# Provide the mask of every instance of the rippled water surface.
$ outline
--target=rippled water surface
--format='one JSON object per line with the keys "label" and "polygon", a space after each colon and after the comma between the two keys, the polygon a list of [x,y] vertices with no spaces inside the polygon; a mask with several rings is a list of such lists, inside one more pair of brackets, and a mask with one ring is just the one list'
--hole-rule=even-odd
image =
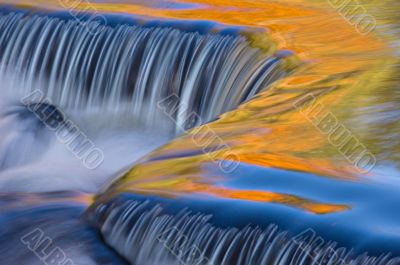
{"label": "rippled water surface", "polygon": [[[2,96],[0,100],[0,260],[10,264],[46,264],[52,260],[61,264],[180,264],[399,264],[400,249],[399,112],[399,5],[397,1],[210,1],[97,1],[73,3],[66,1],[5,2],[0,15],[0,56]],[[104,154],[104,161],[94,170],[89,168],[37,115],[41,108],[31,111],[20,100],[37,88],[51,101],[46,103],[62,111],[64,119],[72,121]],[[24,239],[36,230],[52,242],[39,256],[40,244],[33,249]],[[95,21],[88,21],[89,16],[84,10],[96,14]],[[57,246],[60,256],[50,255]],[[355,23],[364,16],[364,25]]]}

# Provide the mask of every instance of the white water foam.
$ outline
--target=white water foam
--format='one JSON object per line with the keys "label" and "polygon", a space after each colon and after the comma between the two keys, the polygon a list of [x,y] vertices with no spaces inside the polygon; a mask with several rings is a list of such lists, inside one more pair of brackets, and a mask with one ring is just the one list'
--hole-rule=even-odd
{"label": "white water foam", "polygon": [[21,105],[21,100],[24,96],[16,78],[9,79],[3,76],[0,79],[0,88],[3,94],[0,100],[0,161],[3,161],[3,167],[0,167],[0,192],[40,192],[64,190],[79,190],[89,192],[95,192],[134,164],[138,159],[171,139],[171,134],[164,130],[146,129],[132,118],[126,117],[125,113],[114,113],[98,112],[94,115],[87,111],[83,111],[79,113],[75,110],[62,109],[66,118],[70,119],[104,154],[104,161],[96,169],[89,169],[56,136],[56,132],[49,129],[31,112],[29,118],[20,118],[17,113],[9,113],[14,110],[28,111],[25,106]]}

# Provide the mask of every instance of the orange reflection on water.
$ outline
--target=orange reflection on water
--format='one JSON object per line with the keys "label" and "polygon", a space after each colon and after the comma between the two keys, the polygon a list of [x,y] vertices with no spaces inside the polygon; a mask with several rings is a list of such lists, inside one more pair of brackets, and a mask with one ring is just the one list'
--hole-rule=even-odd
{"label": "orange reflection on water", "polygon": [[79,205],[86,207],[93,203],[95,197],[91,194],[79,192],[61,192],[57,193],[16,193],[12,194],[6,193],[0,193],[0,197],[5,199],[2,200],[7,202],[7,204],[1,206],[1,210],[13,209],[21,207],[28,207],[38,205],[44,205],[61,204],[66,205],[70,204]]}
{"label": "orange reflection on water", "polygon": [[[365,80],[384,64],[385,43],[371,34],[367,36],[360,35],[334,10],[324,9],[317,6],[281,2],[249,1],[216,1],[198,0],[201,8],[186,10],[167,10],[128,5],[120,6],[105,4],[95,5],[100,10],[124,11],[138,14],[177,19],[211,20],[224,24],[246,26],[253,28],[264,28],[266,33],[248,34],[254,46],[269,47],[272,43],[269,35],[276,41],[275,49],[292,49],[305,64],[248,103],[244,104],[238,109],[225,114],[221,118],[207,126],[229,146],[229,151],[234,153],[238,161],[259,166],[306,172],[353,181],[359,177],[354,168],[328,141],[327,136],[322,134],[294,107],[293,102],[304,94],[311,92],[332,112],[344,123],[352,106],[348,106],[344,103],[350,98],[361,98],[359,91],[367,91]],[[220,177],[208,177],[203,165],[224,158],[224,150],[218,150],[211,153],[202,152],[203,146],[195,146],[193,139],[200,130],[193,130],[187,135],[179,138],[148,156],[149,160],[165,157],[177,157],[142,163],[136,166],[108,191],[108,195],[124,191],[171,196],[176,196],[200,193],[222,198],[263,202],[278,203],[320,214],[342,211],[349,209],[346,205],[311,201],[288,194],[279,194],[268,191],[237,190],[219,187]],[[189,152],[198,154],[187,156],[182,155]]]}
{"label": "orange reflection on water", "polygon": [[171,198],[175,198],[182,195],[187,196],[205,195],[219,198],[241,200],[263,203],[269,203],[280,204],[295,208],[302,209],[310,213],[317,214],[327,214],[345,211],[350,209],[350,207],[342,204],[322,203],[292,195],[273,192],[269,191],[253,190],[241,190],[214,186],[209,184],[197,182],[184,177],[177,177],[173,178],[168,178],[160,180],[155,180],[135,182],[130,182],[128,190],[119,186],[118,192],[122,192],[126,191],[133,192],[137,194],[142,194],[153,195],[155,194]]}
{"label": "orange reflection on water", "polygon": [[[147,4],[130,4],[90,3],[91,7],[99,11],[122,13],[132,13],[143,16],[169,19],[202,20],[215,21],[222,24],[244,26],[254,29],[264,29],[255,33],[246,33],[253,45],[263,48],[268,52],[283,48],[293,50],[304,64],[289,76],[283,79],[248,103],[244,104],[238,109],[222,115],[220,119],[208,125],[229,147],[230,151],[236,154],[238,161],[260,166],[307,172],[347,180],[353,180],[359,177],[352,166],[329,142],[327,137],[318,131],[292,103],[307,92],[313,92],[320,102],[344,124],[351,127],[352,111],[357,106],[363,106],[365,97],[374,93],[380,81],[387,77],[388,73],[380,71],[390,60],[387,44],[372,34],[362,36],[335,10],[319,4],[312,4],[306,1],[279,1],[273,2],[257,1],[198,0],[180,2],[197,3],[200,7],[189,9],[164,9],[152,7],[152,0]],[[215,196],[238,199],[280,203],[285,204],[290,202],[292,206],[316,213],[338,212],[347,208],[342,205],[322,203],[305,202],[291,195],[281,195],[264,191],[247,191],[216,188],[219,178],[213,177],[204,182],[207,174],[203,169],[204,165],[219,159],[224,159],[224,149],[205,154],[200,146],[193,144],[193,131],[165,146],[148,156],[148,160],[160,157],[166,157],[191,151],[194,155],[149,162],[145,160],[135,167],[113,186],[109,193],[124,191],[182,195],[192,192],[200,192]],[[84,10],[88,5],[83,2],[77,7]],[[355,131],[359,137],[364,131]],[[374,143],[364,142],[369,147]]]}
{"label": "orange reflection on water", "polygon": [[272,203],[276,203],[286,205],[292,207],[299,208],[315,214],[325,214],[338,212],[348,210],[349,206],[335,204],[321,203],[316,202],[295,196],[286,194],[282,194],[273,192],[266,191],[248,190],[241,190],[229,189],[221,187],[216,187],[207,185],[195,184],[189,184],[187,188],[189,193],[200,193],[222,198],[226,198],[244,200],[257,202]]}

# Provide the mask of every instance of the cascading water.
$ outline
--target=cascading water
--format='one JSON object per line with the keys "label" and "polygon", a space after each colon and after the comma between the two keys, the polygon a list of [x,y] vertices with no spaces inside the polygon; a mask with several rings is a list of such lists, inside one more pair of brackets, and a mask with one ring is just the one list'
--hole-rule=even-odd
{"label": "cascading water", "polygon": [[[20,186],[30,191],[49,191],[65,189],[96,190],[106,181],[116,177],[122,171],[131,166],[136,159],[185,130],[207,122],[249,100],[268,85],[287,74],[281,66],[281,58],[264,55],[259,49],[251,47],[245,38],[235,35],[203,34],[168,28],[119,25],[113,27],[92,23],[98,34],[88,34],[85,26],[76,21],[52,17],[14,13],[1,13],[0,18],[0,76],[4,96],[1,100],[1,128],[4,138],[1,142],[0,185],[1,189],[20,191]],[[95,170],[85,169],[67,149],[85,153],[82,141],[65,143],[65,137],[73,138],[75,130],[81,130],[109,158]],[[145,261],[146,251],[138,251],[139,258],[126,257],[135,264],[176,264],[161,251],[158,259]],[[113,233],[114,241],[128,240],[123,244],[114,247],[125,247],[129,253],[132,239],[126,237],[121,230],[117,239]],[[104,226],[101,230],[107,239],[111,235]],[[121,229],[135,233],[134,229],[122,225]],[[64,138],[60,137],[60,131],[56,128],[63,128]],[[14,156],[6,155],[12,148]]]}
{"label": "cascading water", "polygon": [[[365,1],[348,13],[351,1],[330,4],[330,10],[325,10],[326,1],[273,1],[219,1],[199,0],[194,3],[132,0],[125,3],[53,1],[69,9],[69,13],[34,12],[6,7],[0,11],[0,221],[0,264],[107,265],[179,265],[282,265],[325,264],[400,265],[398,211],[398,146],[393,139],[398,135],[397,108],[399,101],[397,76],[388,74],[394,61],[379,36],[366,35],[359,29],[369,18],[378,23],[377,33],[384,32],[394,48],[398,46],[391,37],[399,23],[393,14],[377,12],[386,6],[381,1]],[[270,55],[251,45],[249,40],[235,31],[238,24],[242,28],[263,28],[279,41],[278,46],[294,50],[310,64],[276,84],[275,88],[209,126],[216,131],[212,136],[200,134],[211,145],[218,135],[239,155],[235,172],[222,172],[215,158],[223,160],[214,147],[193,146],[194,131],[173,141],[169,141],[185,130],[213,120],[223,113],[232,110],[287,74],[286,51]],[[381,164],[367,177],[354,172],[354,165],[341,149],[332,149],[332,134],[326,135],[333,123],[372,150]],[[148,23],[101,23],[86,21],[87,14],[75,16],[75,9],[89,7],[161,17],[159,21]],[[311,117],[292,103],[304,94],[315,96],[316,105],[330,110],[318,115]],[[201,24],[235,25],[225,31],[191,29],[193,19],[201,19]],[[66,190],[94,192],[120,175],[127,173],[101,194],[59,191]],[[251,39],[257,47],[269,46],[268,35],[264,32]],[[94,149],[105,157],[95,168],[88,161]],[[139,162],[137,160],[167,142],[170,142]],[[51,193],[19,193],[27,191],[56,191]],[[390,13],[394,13],[395,1],[390,0]],[[357,14],[365,6],[370,14]],[[395,180],[385,184],[388,175]],[[164,24],[169,18],[176,21]],[[183,23],[183,28],[172,25]],[[369,2],[381,3],[369,6]]]}
{"label": "cascading water", "polygon": [[18,14],[2,15],[0,21],[0,43],[3,52],[0,56],[2,64],[2,73],[6,73],[10,68],[13,73],[17,72],[22,79],[25,92],[33,91],[32,84],[39,83],[44,93],[57,105],[64,108],[84,109],[88,111],[98,108],[107,111],[117,112],[124,108],[149,123],[154,122],[158,102],[174,94],[181,100],[177,118],[179,126],[186,127],[184,122],[190,112],[195,112],[206,122],[248,100],[269,84],[286,74],[279,67],[280,59],[263,56],[259,49],[251,48],[244,37],[226,35],[190,33],[170,28],[144,28],[136,26],[122,25],[111,27],[97,24],[99,34],[88,34],[86,26],[75,21],[35,16],[31,17]]}
{"label": "cascading water", "polygon": [[[17,13],[0,14],[0,59],[3,96],[2,100],[2,121],[3,133],[6,137],[1,150],[13,148],[19,159],[1,153],[1,187],[17,190],[20,182],[36,177],[27,190],[64,189],[68,187],[92,191],[98,189],[104,181],[111,179],[130,166],[137,159],[182,131],[211,120],[249,99],[273,82],[286,74],[281,65],[281,58],[265,56],[259,49],[251,47],[244,37],[232,35],[202,34],[169,28],[133,26],[125,24],[112,27],[91,22],[91,27],[97,29],[98,34],[88,34],[87,25],[76,21],[54,17]],[[21,113],[27,112],[20,105],[22,99],[26,105],[46,103],[63,112],[63,118],[70,120],[109,158],[95,170],[87,170],[54,136],[48,135],[48,128],[38,126],[34,127],[24,123],[35,121],[34,112],[26,119],[22,119]],[[176,100],[176,108],[167,115],[159,103],[172,98]],[[50,170],[59,180],[60,186],[47,186],[42,183],[52,180],[46,177]],[[15,135],[16,127],[30,127],[22,134]],[[75,177],[67,176],[64,167],[73,168]],[[77,140],[70,149],[79,150],[82,143]],[[18,106],[19,112],[8,111]],[[15,175],[25,175],[23,180]],[[41,97],[34,96],[40,90]]]}
{"label": "cascading water", "polygon": [[280,229],[274,225],[263,228],[251,225],[241,228],[219,226],[213,225],[213,215],[196,212],[185,209],[179,211],[168,209],[160,203],[137,199],[121,195],[121,196],[95,208],[92,217],[96,226],[101,230],[106,242],[132,264],[152,264],[175,265],[181,264],[214,265],[227,265],[290,264],[294,265],[317,264],[369,264],[373,265],[384,264],[391,265],[398,264],[399,259],[391,257],[391,254],[372,256],[366,252],[361,255],[355,254],[352,249],[341,247],[335,242],[325,242],[309,231],[294,235]]}

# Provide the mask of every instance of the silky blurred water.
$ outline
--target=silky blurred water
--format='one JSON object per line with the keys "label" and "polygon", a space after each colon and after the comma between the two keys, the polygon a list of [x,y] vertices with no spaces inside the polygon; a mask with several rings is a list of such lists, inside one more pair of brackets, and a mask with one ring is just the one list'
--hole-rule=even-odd
{"label": "silky blurred water", "polygon": [[[346,11],[335,9],[330,1],[247,1],[233,2],[200,0],[193,2],[139,2],[131,1],[80,3],[79,10],[89,6],[97,12],[114,12],[110,21],[114,26],[131,14],[147,27],[165,25],[201,32],[234,35],[239,33],[247,38],[250,48],[260,48],[268,56],[279,56],[278,50],[287,50],[296,55],[284,60],[281,68],[289,71],[250,101],[214,119],[206,125],[179,136],[162,126],[144,130],[140,122],[127,122],[127,114],[111,115],[104,111],[81,112],[66,106],[63,110],[104,152],[105,162],[94,171],[88,169],[31,116],[10,115],[8,109],[18,109],[17,99],[1,98],[1,144],[0,157],[4,161],[0,175],[1,204],[4,209],[0,215],[0,258],[8,263],[33,264],[43,262],[17,241],[34,226],[42,227],[74,260],[75,264],[122,264],[121,255],[133,264],[178,264],[185,257],[187,264],[196,264],[190,258],[172,252],[154,242],[158,235],[176,226],[203,256],[217,264],[283,264],[328,263],[321,252],[332,246],[348,264],[398,264],[399,246],[399,139],[398,106],[399,57],[398,6],[396,1],[360,1],[353,5],[374,18],[378,24],[370,34],[359,34]],[[331,113],[376,160],[369,173],[360,172],[355,164],[330,142],[329,135],[320,130],[296,105],[297,99],[311,92],[324,111],[315,117],[322,119],[324,113]],[[309,228],[325,242],[322,249],[312,247],[322,260],[310,255],[300,262],[290,239]],[[0,82],[6,89],[20,90],[21,83],[18,76]],[[60,190],[77,190],[98,193],[96,197],[77,194],[66,196]],[[61,3],[49,1],[42,3],[23,3],[59,9]],[[221,168],[221,161],[236,163],[234,170],[227,172]],[[212,87],[212,73],[195,85]],[[50,195],[29,195],[13,192],[38,192],[59,191]],[[184,247],[173,241],[177,249]],[[17,260],[12,253],[21,253]],[[22,155],[13,150],[24,150]],[[331,257],[331,264],[338,260]],[[110,181],[119,179],[110,186]]]}

